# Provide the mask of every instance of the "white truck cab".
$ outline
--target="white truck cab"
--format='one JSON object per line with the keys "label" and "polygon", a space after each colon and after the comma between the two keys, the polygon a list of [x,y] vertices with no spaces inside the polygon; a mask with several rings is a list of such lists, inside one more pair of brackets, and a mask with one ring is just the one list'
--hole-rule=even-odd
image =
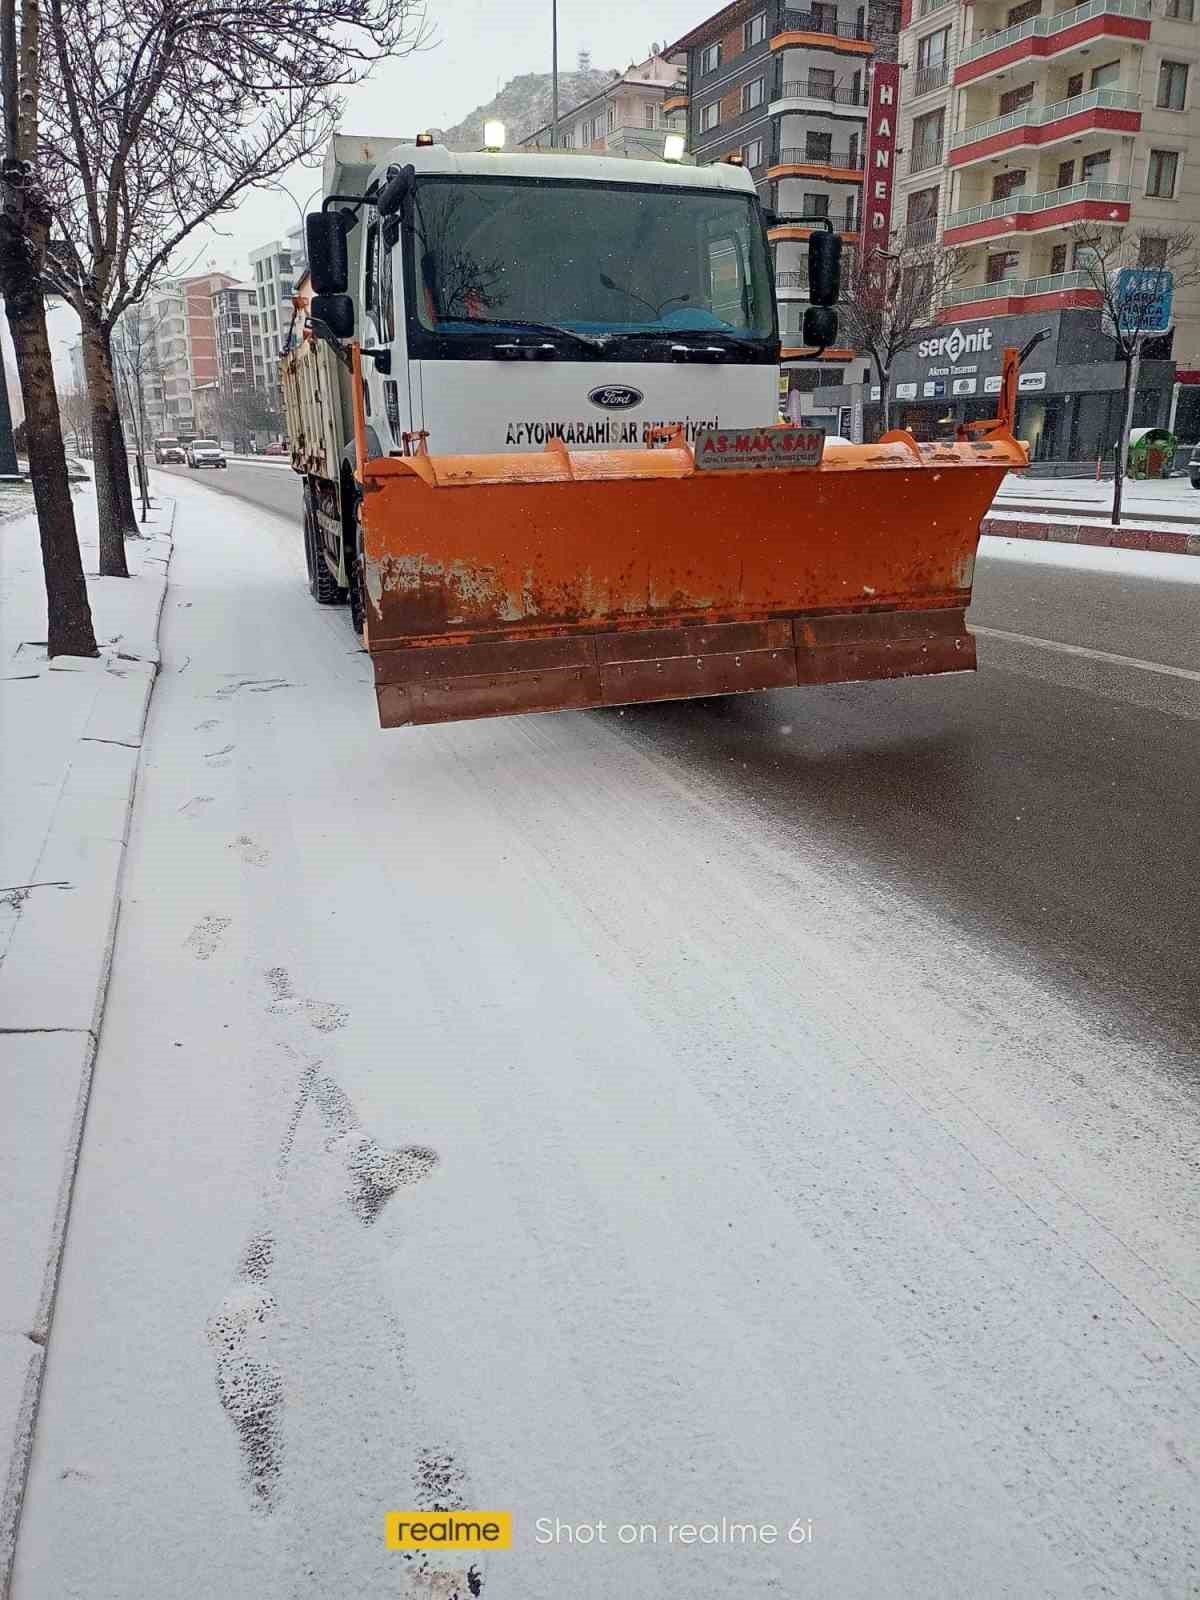
{"label": "white truck cab", "polygon": [[345,294],[320,292],[329,275],[310,227],[315,318],[362,345],[368,452],[380,456],[408,451],[422,434],[436,453],[539,450],[553,436],[575,449],[642,444],[653,427],[679,423],[691,439],[704,427],[777,421],[778,329],[762,216],[751,175],[734,165],[698,166],[570,152],[452,152],[441,146],[337,136],[326,153],[324,214],[336,213],[345,236]]}

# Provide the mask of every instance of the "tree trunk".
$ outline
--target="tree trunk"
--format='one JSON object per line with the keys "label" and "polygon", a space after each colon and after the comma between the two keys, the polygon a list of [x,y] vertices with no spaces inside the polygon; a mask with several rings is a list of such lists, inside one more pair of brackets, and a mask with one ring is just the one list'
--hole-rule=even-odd
{"label": "tree trunk", "polygon": [[48,655],[94,656],[98,654],[77,535],[42,295],[35,266],[44,256],[47,231],[43,224],[29,222],[26,208],[18,205],[0,218],[0,286],[16,353],[26,420],[29,466],[39,530],[47,603]]}
{"label": "tree trunk", "polygon": [[99,530],[99,571],[102,576],[128,577],[113,450],[115,412],[116,408],[112,369],[106,337],[100,323],[85,315],[81,319],[84,363],[91,408],[94,480],[96,489]]}
{"label": "tree trunk", "polygon": [[1121,416],[1121,433],[1115,449],[1114,476],[1114,485],[1111,520],[1112,526],[1120,526],[1122,511],[1123,489],[1127,468],[1129,438],[1134,410],[1141,354],[1141,338],[1135,338],[1132,351],[1127,351],[1122,346],[1121,355],[1125,369]]}
{"label": "tree trunk", "polygon": [[121,527],[126,537],[139,537],[139,533],[136,519],[130,469],[123,422],[118,409],[114,409],[112,435],[113,470]]}
{"label": "tree trunk", "polygon": [[882,432],[889,432],[891,425],[890,384],[890,368],[878,367],[882,413]]}

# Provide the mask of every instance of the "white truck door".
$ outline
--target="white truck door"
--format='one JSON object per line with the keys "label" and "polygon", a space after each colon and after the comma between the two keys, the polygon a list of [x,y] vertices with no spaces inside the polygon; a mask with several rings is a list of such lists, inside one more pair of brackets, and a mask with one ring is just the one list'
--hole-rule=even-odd
{"label": "white truck door", "polygon": [[384,455],[403,449],[402,436],[413,428],[404,340],[396,334],[403,326],[403,285],[395,245],[396,227],[392,219],[370,213],[362,254],[363,285],[359,304],[363,307],[360,336],[363,347],[387,351],[384,363],[365,355],[362,360],[364,396],[369,452]]}

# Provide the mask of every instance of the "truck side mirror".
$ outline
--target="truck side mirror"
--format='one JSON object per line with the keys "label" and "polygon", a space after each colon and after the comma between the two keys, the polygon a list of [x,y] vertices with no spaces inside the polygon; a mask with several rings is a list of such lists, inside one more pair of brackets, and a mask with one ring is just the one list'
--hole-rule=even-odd
{"label": "truck side mirror", "polygon": [[838,326],[837,314],[830,307],[813,305],[806,310],[803,323],[803,345],[824,350],[836,341]]}
{"label": "truck side mirror", "polygon": [[320,294],[313,297],[310,306],[310,315],[313,321],[323,323],[336,338],[347,338],[353,335],[355,323],[353,300],[348,294]]}
{"label": "truck side mirror", "polygon": [[813,306],[828,307],[836,304],[841,293],[840,266],[842,242],[838,234],[825,230],[814,230],[810,236],[808,248],[809,299]]}
{"label": "truck side mirror", "polygon": [[332,211],[323,211],[309,214],[306,218],[305,232],[311,279],[314,290],[320,296],[336,296],[344,294],[348,288],[349,272],[345,222],[341,213]]}

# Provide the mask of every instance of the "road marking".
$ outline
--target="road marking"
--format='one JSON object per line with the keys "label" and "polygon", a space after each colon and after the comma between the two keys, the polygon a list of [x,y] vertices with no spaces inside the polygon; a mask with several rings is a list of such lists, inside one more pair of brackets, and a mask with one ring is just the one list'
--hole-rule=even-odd
{"label": "road marking", "polygon": [[1150,672],[1200,683],[1200,672],[1145,660],[1007,631],[980,626],[968,623],[968,631],[979,637],[988,637],[1035,647],[1058,653],[1100,661],[1108,664]]}

